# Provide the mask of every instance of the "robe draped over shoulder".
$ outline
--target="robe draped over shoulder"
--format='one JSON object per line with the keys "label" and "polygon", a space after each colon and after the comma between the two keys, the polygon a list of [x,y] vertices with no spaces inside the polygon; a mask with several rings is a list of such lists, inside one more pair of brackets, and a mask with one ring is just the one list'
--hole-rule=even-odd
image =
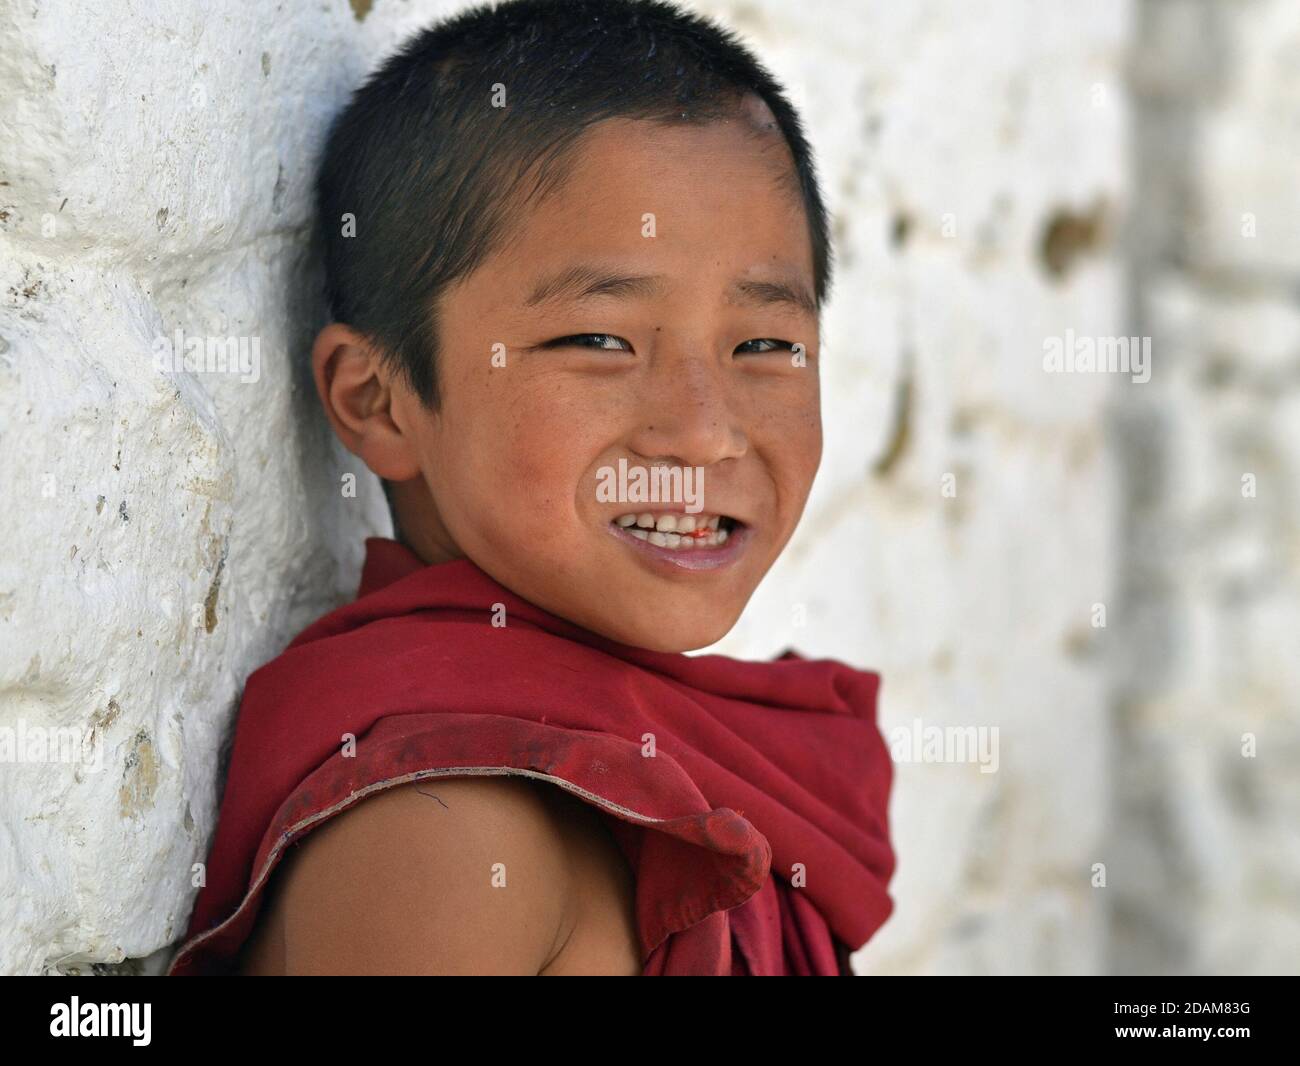
{"label": "robe draped over shoulder", "polygon": [[861,947],[892,913],[887,889],[895,864],[886,815],[893,768],[875,718],[879,676],[832,660],[807,660],[792,652],[768,663],[657,652],[612,642],[520,599],[467,559],[428,566],[397,541],[370,537],[358,597],[304,629],[282,653],[250,675],[242,697],[218,823],[184,942],[169,967],[169,975],[231,974],[256,920],[268,879],[289,846],[326,820],[379,790],[430,777],[514,774],[548,782],[599,809],[636,876],[635,915],[646,975],[833,975],[846,972],[847,952]]}

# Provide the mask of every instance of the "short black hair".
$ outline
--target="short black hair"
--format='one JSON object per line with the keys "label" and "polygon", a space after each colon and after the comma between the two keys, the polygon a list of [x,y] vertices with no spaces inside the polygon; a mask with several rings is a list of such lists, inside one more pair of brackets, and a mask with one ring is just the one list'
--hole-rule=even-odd
{"label": "short black hair", "polygon": [[[472,7],[413,36],[355,91],[330,131],[317,175],[317,211],[325,262],[326,294],[332,318],[358,329],[393,364],[428,409],[439,407],[437,301],[444,288],[475,270],[508,236],[522,208],[561,185],[573,150],[587,128],[607,118],[633,118],[669,123],[703,123],[730,116],[746,93],[757,94],[769,107],[795,161],[792,180],[803,200],[813,252],[814,297],[819,307],[829,286],[832,260],[826,214],[801,121],[776,80],[731,31],[663,0],[513,0]],[[507,106],[492,106],[496,86],[504,86]],[[344,220],[355,219],[351,236]],[[522,187],[531,173],[533,188]]]}

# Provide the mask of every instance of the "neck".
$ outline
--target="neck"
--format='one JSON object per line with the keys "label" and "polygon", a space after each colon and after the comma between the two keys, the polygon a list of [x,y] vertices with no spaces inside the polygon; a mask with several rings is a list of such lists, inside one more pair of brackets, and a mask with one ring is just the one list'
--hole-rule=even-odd
{"label": "neck", "polygon": [[444,524],[435,502],[422,477],[417,477],[401,482],[387,482],[394,525],[395,539],[411,550],[428,566],[463,558],[464,554],[455,543]]}

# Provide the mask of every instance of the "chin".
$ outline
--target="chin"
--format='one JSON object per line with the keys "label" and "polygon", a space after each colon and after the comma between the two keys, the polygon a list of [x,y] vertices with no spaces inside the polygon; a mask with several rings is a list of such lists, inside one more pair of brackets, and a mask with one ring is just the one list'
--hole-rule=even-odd
{"label": "chin", "polygon": [[611,638],[625,644],[660,652],[675,653],[697,650],[708,646],[723,638],[734,626],[736,618],[729,617],[703,623],[697,619],[689,626],[664,627],[660,626],[649,627],[641,626],[608,633]]}

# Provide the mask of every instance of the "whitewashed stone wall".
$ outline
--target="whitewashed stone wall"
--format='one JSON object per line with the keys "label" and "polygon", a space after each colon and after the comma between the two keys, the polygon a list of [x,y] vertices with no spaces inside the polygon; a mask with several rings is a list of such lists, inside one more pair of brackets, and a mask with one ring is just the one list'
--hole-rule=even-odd
{"label": "whitewashed stone wall", "polygon": [[[999,764],[900,762],[892,814],[899,854],[895,917],[855,960],[864,973],[1087,973],[1113,968],[1249,966],[1258,909],[1272,906],[1268,936],[1296,944],[1284,902],[1296,873],[1270,849],[1298,796],[1282,791],[1297,668],[1278,666],[1294,630],[1296,417],[1295,243],[1275,228],[1251,247],[1222,234],[1138,285],[1125,232],[1159,212],[1133,198],[1170,202],[1164,170],[1128,143],[1134,124],[1165,132],[1180,148],[1168,165],[1191,176],[1203,202],[1236,214],[1247,181],[1262,225],[1284,226],[1290,157],[1278,131],[1294,113],[1296,86],[1279,40],[1287,2],[1245,4],[1228,19],[1243,36],[1242,74],[1210,102],[1194,95],[1197,60],[1159,49],[1167,69],[1130,88],[1130,49],[1153,35],[1150,3],[713,1],[695,5],[747,34],[805,109],[836,223],[840,267],[824,333],[826,460],[800,533],[721,651],[759,657],[791,646],[881,670],[883,727],[996,727]],[[0,972],[70,972],[98,966],[156,972],[189,913],[191,864],[204,856],[216,816],[220,757],[244,676],[355,586],[363,536],[389,529],[378,487],[331,441],[302,368],[321,311],[306,240],[312,167],[327,121],[368,67],[415,27],[465,5],[414,1],[157,5],[148,16],[121,0],[0,8],[0,454],[3,458],[0,554],[0,725],[95,727],[103,767],[3,765],[0,778]],[[1041,369],[1046,336],[1124,336],[1138,327],[1181,337],[1182,386],[1160,340],[1151,384]],[[152,345],[176,333],[260,339],[260,375],[159,373]],[[1274,745],[1245,777],[1221,746],[1252,725]],[[1234,491],[1239,466],[1261,474],[1253,511],[1212,493]],[[1180,457],[1153,472],[1150,458],[1176,446]],[[1202,924],[1216,906],[1233,916],[1224,928]],[[1106,863],[1108,889],[1093,888],[1093,863]],[[356,499],[339,491],[348,471],[359,474]],[[1243,301],[1236,280],[1265,278]],[[1194,114],[1203,138],[1179,139]],[[1256,149],[1271,167],[1241,169]],[[1171,240],[1183,219],[1160,215]],[[1182,555],[1161,549],[1168,526]],[[1206,322],[1224,339],[1205,346]]]}
{"label": "whitewashed stone wall", "polygon": [[[304,255],[313,159],[331,113],[397,27],[367,28],[346,5],[138,4],[67,0],[0,5],[0,447],[5,501],[0,523],[0,726],[91,729],[102,766],[29,762],[0,764],[0,972],[65,972],[154,955],[184,931],[191,899],[191,864],[205,857],[219,800],[218,763],[244,677],[306,623],[354,589],[363,535],[389,529],[376,483],[362,479],[356,498],[343,498],[339,478],[351,465],[331,443],[308,380],[299,375],[320,310],[312,299],[318,282]],[[155,339],[183,336],[243,339],[249,373],[162,373],[155,367]]]}

